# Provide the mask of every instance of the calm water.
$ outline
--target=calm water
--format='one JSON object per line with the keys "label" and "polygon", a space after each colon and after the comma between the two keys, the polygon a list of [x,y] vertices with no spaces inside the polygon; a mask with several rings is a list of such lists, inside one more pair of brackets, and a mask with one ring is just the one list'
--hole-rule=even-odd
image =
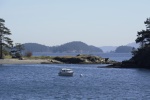
{"label": "calm water", "polygon": [[[150,100],[150,72],[149,70],[139,69],[128,69],[106,68],[97,68],[97,66],[104,66],[102,65],[95,65],[91,64],[87,65],[77,64],[69,64],[71,65],[63,64],[59,64],[61,65],[56,64],[46,65],[35,64],[31,65],[0,65],[0,100]],[[64,68],[65,67],[72,68],[75,72],[73,77],[64,77],[58,76],[58,72],[60,68]],[[83,77],[80,77],[80,74],[83,74]]]}

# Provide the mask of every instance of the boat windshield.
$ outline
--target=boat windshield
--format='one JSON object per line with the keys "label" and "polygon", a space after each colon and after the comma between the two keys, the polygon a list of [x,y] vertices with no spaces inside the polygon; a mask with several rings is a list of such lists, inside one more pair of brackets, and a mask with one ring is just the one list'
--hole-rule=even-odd
{"label": "boat windshield", "polygon": [[63,71],[72,71],[72,69],[60,69]]}

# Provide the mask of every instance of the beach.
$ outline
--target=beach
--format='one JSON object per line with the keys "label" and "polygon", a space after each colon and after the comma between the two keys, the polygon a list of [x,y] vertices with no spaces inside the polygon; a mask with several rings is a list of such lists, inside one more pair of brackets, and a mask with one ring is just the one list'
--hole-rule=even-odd
{"label": "beach", "polygon": [[18,59],[0,59],[0,64],[40,64],[44,62],[48,62],[46,63],[50,62],[48,60],[36,59],[37,60],[31,59],[33,60],[29,59],[20,60]]}

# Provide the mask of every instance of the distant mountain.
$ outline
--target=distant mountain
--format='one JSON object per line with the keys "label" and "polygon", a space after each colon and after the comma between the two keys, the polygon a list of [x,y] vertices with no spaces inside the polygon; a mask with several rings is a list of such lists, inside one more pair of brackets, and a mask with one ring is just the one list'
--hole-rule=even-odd
{"label": "distant mountain", "polygon": [[23,44],[23,45],[25,49],[25,51],[38,52],[50,52],[50,50],[51,52],[50,47],[43,45],[35,43],[27,43]]}
{"label": "distant mountain", "polygon": [[94,46],[90,46],[82,42],[78,41],[73,41],[75,42],[71,42],[58,46],[49,47],[47,46],[35,43],[25,43],[24,46],[26,51],[37,52],[51,52],[58,53],[56,52],[63,53],[61,52],[76,53],[82,53],[97,52],[104,52],[99,48]]}

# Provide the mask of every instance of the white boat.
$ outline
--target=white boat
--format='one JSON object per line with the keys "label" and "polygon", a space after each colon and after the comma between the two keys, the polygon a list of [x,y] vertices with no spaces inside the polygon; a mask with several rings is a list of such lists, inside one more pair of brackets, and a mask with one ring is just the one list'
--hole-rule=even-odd
{"label": "white boat", "polygon": [[59,71],[58,75],[61,76],[73,76],[73,72],[74,73],[72,69],[67,68],[63,68]]}

